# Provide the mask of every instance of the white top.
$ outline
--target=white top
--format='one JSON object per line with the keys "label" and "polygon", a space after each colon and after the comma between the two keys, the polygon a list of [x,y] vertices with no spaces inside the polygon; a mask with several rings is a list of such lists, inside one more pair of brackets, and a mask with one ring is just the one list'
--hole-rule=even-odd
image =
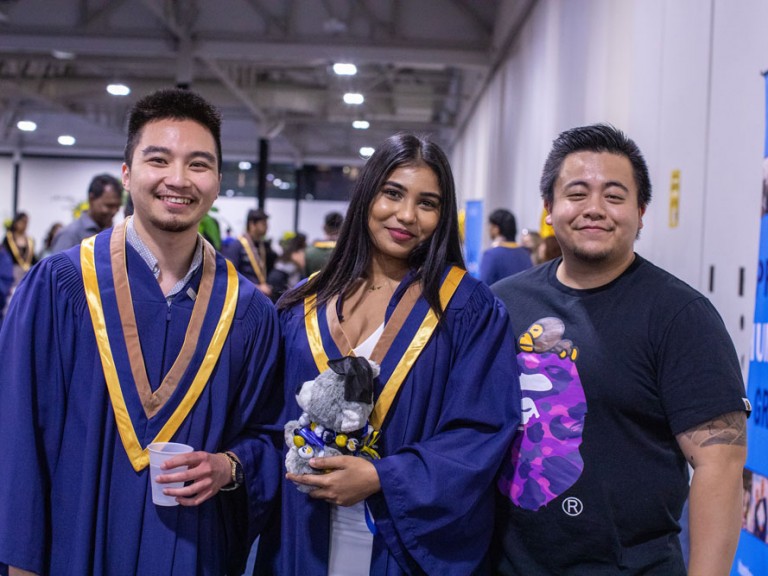
{"label": "white top", "polygon": [[[365,500],[348,507],[331,505],[331,532],[328,571],[329,576],[368,576],[372,552],[373,536],[369,529],[365,520]],[[369,358],[384,329],[383,322],[364,342],[354,349],[355,355],[362,357]]]}

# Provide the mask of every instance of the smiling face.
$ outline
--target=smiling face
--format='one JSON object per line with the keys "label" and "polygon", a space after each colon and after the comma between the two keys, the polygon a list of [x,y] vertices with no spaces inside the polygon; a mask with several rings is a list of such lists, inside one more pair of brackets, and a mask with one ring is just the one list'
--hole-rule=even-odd
{"label": "smiling face", "polygon": [[442,197],[437,178],[432,169],[422,164],[397,167],[387,178],[372,203],[369,212],[368,226],[375,252],[388,258],[406,261],[411,252],[421,243],[427,241],[436,230],[440,217]]}
{"label": "smiling face", "polygon": [[554,187],[553,201],[544,203],[548,211],[547,222],[553,226],[557,240],[561,246],[566,267],[583,270],[616,271],[620,273],[634,260],[634,242],[642,226],[643,209],[638,205],[638,192],[631,163],[623,155],[582,151],[570,154],[565,158]]}
{"label": "smiling face", "polygon": [[203,125],[191,120],[162,119],[145,125],[133,154],[131,166],[123,165],[123,184],[126,190],[130,191],[134,206],[134,217],[148,233],[172,233],[187,232],[196,234],[198,224],[208,211],[219,192],[220,178],[215,141],[212,135]]}

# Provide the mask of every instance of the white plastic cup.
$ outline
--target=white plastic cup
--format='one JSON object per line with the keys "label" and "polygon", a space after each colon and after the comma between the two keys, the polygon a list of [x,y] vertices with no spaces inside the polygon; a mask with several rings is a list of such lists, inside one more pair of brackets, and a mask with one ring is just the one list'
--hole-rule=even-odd
{"label": "white plastic cup", "polygon": [[165,483],[161,484],[156,482],[155,478],[160,475],[185,471],[189,468],[186,466],[181,466],[165,470],[161,469],[161,465],[164,461],[180,454],[189,453],[193,451],[192,447],[185,444],[170,442],[159,442],[148,445],[150,461],[150,473],[153,504],[161,506],[177,506],[176,497],[167,495],[162,492],[166,488],[182,488],[185,483],[179,482]]}

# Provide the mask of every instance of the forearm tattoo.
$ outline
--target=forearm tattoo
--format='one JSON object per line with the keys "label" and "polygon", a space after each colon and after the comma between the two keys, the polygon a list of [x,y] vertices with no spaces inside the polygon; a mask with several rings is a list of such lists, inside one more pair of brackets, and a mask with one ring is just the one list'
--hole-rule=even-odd
{"label": "forearm tattoo", "polygon": [[747,427],[746,422],[746,415],[742,412],[732,412],[721,415],[714,419],[692,428],[684,432],[683,435],[696,445],[700,447],[704,447],[718,444],[722,444],[740,446],[745,446],[747,437],[746,432]]}

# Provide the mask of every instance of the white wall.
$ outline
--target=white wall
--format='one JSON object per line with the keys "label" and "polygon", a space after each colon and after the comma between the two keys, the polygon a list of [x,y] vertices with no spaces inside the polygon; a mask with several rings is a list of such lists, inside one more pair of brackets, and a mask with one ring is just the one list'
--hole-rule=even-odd
{"label": "white wall", "polygon": [[[537,182],[552,139],[565,128],[602,121],[611,122],[628,133],[638,143],[649,165],[655,191],[636,250],[705,293],[720,311],[735,342],[746,372],[756,276],[765,105],[760,71],[768,68],[767,2],[763,0],[621,0],[541,0],[535,8],[452,152],[461,198],[484,198],[487,211],[505,205],[517,215],[519,228],[538,228],[541,209]],[[668,225],[671,171],[681,170],[680,215],[678,227]],[[739,268],[745,268],[745,295],[738,296]],[[709,291],[710,266],[714,266],[714,291]]]}

